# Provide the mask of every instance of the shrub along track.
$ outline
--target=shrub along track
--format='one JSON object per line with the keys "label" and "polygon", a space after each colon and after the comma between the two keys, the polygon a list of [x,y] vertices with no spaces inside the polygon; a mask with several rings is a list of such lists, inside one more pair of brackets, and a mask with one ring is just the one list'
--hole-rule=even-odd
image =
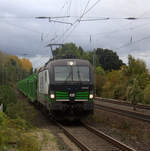
{"label": "shrub along track", "polygon": [[[146,122],[150,123],[150,115],[146,114],[139,113],[135,111],[130,111],[125,109],[121,109],[114,107],[111,106],[111,104],[111,102],[107,101],[107,103],[110,103],[109,105],[106,105],[100,104],[100,102],[96,100],[94,105],[96,109],[101,110],[102,110],[114,113],[128,117],[132,118]],[[120,104],[118,103],[113,103],[116,104]]]}
{"label": "shrub along track", "polygon": [[70,125],[63,124],[56,122],[56,123],[64,132],[81,150],[86,151],[135,151],[135,150],[120,142],[107,135],[100,131],[86,124],[80,122],[75,124],[74,123],[68,124]]}

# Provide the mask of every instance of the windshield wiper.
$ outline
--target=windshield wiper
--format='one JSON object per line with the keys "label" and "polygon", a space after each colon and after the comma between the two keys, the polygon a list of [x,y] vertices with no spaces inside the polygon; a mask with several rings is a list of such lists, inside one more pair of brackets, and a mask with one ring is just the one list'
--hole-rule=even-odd
{"label": "windshield wiper", "polygon": [[64,82],[66,83],[70,76],[71,76],[72,72],[71,68],[70,67],[70,71]]}
{"label": "windshield wiper", "polygon": [[79,67],[77,67],[77,71],[79,80],[81,83],[81,78],[80,74]]}

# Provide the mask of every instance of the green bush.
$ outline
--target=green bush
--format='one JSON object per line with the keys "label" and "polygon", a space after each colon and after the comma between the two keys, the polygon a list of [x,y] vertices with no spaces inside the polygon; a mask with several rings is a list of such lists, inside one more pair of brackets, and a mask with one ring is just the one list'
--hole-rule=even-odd
{"label": "green bush", "polygon": [[[33,135],[32,130],[30,126],[30,124],[28,124],[28,122],[20,118],[15,119],[11,119],[4,113],[0,112],[0,151],[4,151],[6,150],[13,149],[21,151],[37,151],[39,150],[38,139]],[[15,144],[15,146],[13,145],[11,144]]]}
{"label": "green bush", "polygon": [[10,118],[15,119],[19,117],[24,119],[25,117],[25,113],[23,103],[21,101],[17,101],[15,104],[13,103],[7,105],[7,108],[5,113],[10,117]]}
{"label": "green bush", "polygon": [[115,86],[113,90],[113,98],[116,99],[123,99],[127,98],[125,97],[126,87],[124,87],[123,83],[122,85],[120,84],[119,86],[119,84]]}
{"label": "green bush", "polygon": [[96,77],[96,94],[97,96],[101,96],[103,86],[104,86],[106,78],[104,75],[97,74]]}
{"label": "green bush", "polygon": [[1,110],[0,112],[0,126],[2,126],[5,121],[7,117]]}
{"label": "green bush", "polygon": [[106,82],[103,87],[102,92],[102,96],[105,97],[110,98],[121,99],[125,99],[126,88],[127,86],[127,81],[128,79],[124,76],[120,70],[119,71],[115,71],[109,72],[106,76]]}
{"label": "green bush", "polygon": [[140,88],[139,80],[136,78],[135,79],[134,78],[128,87],[126,93],[127,97],[126,95],[128,101],[133,102],[131,103],[136,104],[140,102],[144,99],[144,96],[143,89]]}
{"label": "green bush", "polygon": [[3,104],[4,113],[5,112],[8,105],[9,104],[16,103],[17,101],[15,93],[12,87],[11,87],[7,85],[3,86],[0,86],[0,104]]}

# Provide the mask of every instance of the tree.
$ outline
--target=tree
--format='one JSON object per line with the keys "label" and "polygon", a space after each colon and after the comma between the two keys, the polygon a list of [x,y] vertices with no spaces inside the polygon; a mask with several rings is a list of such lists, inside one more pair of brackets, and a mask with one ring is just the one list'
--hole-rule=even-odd
{"label": "tree", "polygon": [[128,70],[127,71],[128,75],[138,75],[144,73],[148,73],[148,68],[147,70],[146,65],[144,61],[140,59],[136,59],[130,55],[128,57]]}
{"label": "tree", "polygon": [[[82,47],[81,46],[77,47],[74,43],[68,43],[64,44],[61,48],[56,48],[53,52],[54,58],[64,58],[66,56],[73,57],[75,58],[88,60],[92,65],[93,63],[93,51],[84,51]],[[96,62],[95,60],[96,63],[96,67],[99,63],[98,62],[98,58],[96,55],[95,58]]]}
{"label": "tree", "polygon": [[96,74],[95,79],[96,77],[96,84],[95,82],[96,88],[96,95],[99,96],[101,95],[102,91],[102,89],[105,83],[106,77],[104,69],[100,66],[97,66],[96,69]]}
{"label": "tree", "polygon": [[4,53],[0,51],[0,84],[4,84],[13,83],[31,74],[32,74],[32,64],[29,60],[24,58],[22,59],[20,59],[16,56],[9,55]]}
{"label": "tree", "polygon": [[150,84],[148,84],[144,90],[144,103],[149,104],[150,104]]}
{"label": "tree", "polygon": [[99,75],[104,75],[105,73],[104,69],[100,66],[97,66],[96,69],[96,74]]}
{"label": "tree", "polygon": [[140,59],[136,59],[130,55],[128,57],[128,66],[124,67],[122,67],[122,71],[125,76],[128,76],[126,77],[130,80],[128,81],[134,81],[132,80],[137,79],[138,81],[138,83],[141,89],[144,89],[148,83],[149,85],[150,83],[150,76],[148,72],[148,70],[144,61]]}
{"label": "tree", "polygon": [[57,49],[53,51],[54,58],[62,58],[64,56],[68,55],[77,56],[75,57],[80,58],[81,54],[82,56],[83,50],[80,46],[79,48],[73,43],[68,43],[64,44],[61,48],[55,48]]}
{"label": "tree", "polygon": [[22,68],[26,70],[27,72],[31,72],[32,67],[32,63],[27,59],[26,58],[22,58],[22,60],[21,58]]}
{"label": "tree", "polygon": [[127,99],[132,103],[134,111],[135,109],[136,111],[136,105],[139,101],[140,103],[140,100],[143,100],[143,92],[140,87],[139,85],[139,81],[135,78],[132,82],[132,83],[129,87],[128,85],[127,95]]}
{"label": "tree", "polygon": [[125,64],[121,61],[123,60],[120,60],[116,52],[114,52],[111,50],[99,48],[97,48],[96,52],[97,58],[98,56],[99,65],[100,65],[102,66],[104,70],[109,70],[109,71],[113,70],[117,70],[120,69],[121,66]]}
{"label": "tree", "polygon": [[128,79],[122,74],[121,70],[114,70],[111,72],[107,73],[105,83],[102,90],[103,91],[102,94],[103,97],[111,98],[120,99],[125,99],[126,94],[126,90],[128,83]]}

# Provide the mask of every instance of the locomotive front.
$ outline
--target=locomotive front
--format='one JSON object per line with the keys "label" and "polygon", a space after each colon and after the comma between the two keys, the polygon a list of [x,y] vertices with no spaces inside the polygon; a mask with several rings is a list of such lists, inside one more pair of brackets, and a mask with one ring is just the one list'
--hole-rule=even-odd
{"label": "locomotive front", "polygon": [[94,89],[93,74],[93,70],[91,65],[88,61],[84,60],[76,59],[62,59],[60,60],[56,60],[50,63],[49,66],[49,74],[50,80],[49,91],[49,95],[52,103],[51,104],[51,112],[57,117],[66,118],[70,117],[79,118],[83,118],[93,113],[93,104],[94,92],[93,94]]}

